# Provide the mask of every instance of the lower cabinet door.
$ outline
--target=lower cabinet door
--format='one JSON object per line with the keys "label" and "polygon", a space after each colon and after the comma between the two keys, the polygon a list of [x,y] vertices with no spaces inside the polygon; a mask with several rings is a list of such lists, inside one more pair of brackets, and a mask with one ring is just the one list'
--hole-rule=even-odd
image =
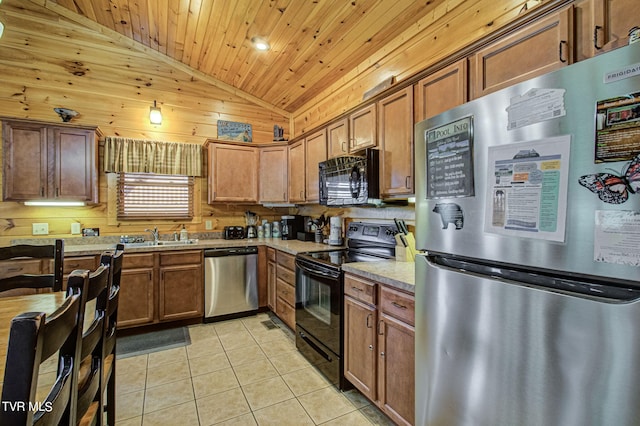
{"label": "lower cabinet door", "polygon": [[118,313],[117,324],[118,328],[124,328],[134,326],[149,324],[154,322],[154,272],[153,268],[135,269],[130,269],[126,270],[123,268],[122,272],[120,293],[118,305]]}
{"label": "lower cabinet door", "polygon": [[377,312],[375,308],[358,301],[349,297],[344,298],[344,376],[368,398],[372,401],[376,401],[376,355],[377,351],[376,336],[376,322]]}
{"label": "lower cabinet door", "polygon": [[159,297],[159,321],[166,321],[191,318],[202,316],[204,312],[203,289],[203,274],[201,265],[179,265],[160,268]]}
{"label": "lower cabinet door", "polygon": [[414,425],[415,389],[414,342],[415,332],[412,326],[381,313],[379,324],[380,328],[378,354],[378,391],[379,405],[395,423],[403,425]]}

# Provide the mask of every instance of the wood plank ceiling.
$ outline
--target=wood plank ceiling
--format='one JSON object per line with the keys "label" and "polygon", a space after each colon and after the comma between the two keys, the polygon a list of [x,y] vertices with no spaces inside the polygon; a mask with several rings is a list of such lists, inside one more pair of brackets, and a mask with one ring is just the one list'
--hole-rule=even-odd
{"label": "wood plank ceiling", "polygon": [[[350,72],[367,58],[384,48],[386,44],[413,26],[422,18],[434,13],[436,6],[446,3],[459,4],[460,0],[182,0],[55,0],[58,5],[136,41],[200,72],[291,113]],[[250,41],[255,35],[267,39],[271,45],[271,51],[260,52],[253,49]]]}

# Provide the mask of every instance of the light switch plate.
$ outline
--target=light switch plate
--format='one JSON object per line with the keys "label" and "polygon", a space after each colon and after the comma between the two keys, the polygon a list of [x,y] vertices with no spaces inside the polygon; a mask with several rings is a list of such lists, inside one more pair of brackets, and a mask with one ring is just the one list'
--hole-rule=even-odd
{"label": "light switch plate", "polygon": [[205,229],[207,230],[211,230],[213,229],[212,225],[212,221],[210,220],[206,220],[205,223]]}
{"label": "light switch plate", "polygon": [[81,232],[81,224],[76,222],[77,223],[71,223],[71,234],[80,234]]}
{"label": "light switch plate", "polygon": [[49,232],[48,227],[48,223],[33,223],[32,226],[32,235],[48,235]]}

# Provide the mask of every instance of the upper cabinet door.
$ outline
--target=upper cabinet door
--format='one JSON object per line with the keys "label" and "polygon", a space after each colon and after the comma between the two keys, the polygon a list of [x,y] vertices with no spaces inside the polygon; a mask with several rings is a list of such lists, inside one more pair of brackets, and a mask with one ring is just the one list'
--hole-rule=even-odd
{"label": "upper cabinet door", "polygon": [[348,153],[348,145],[349,141],[348,126],[348,118],[344,118],[334,123],[327,126],[327,143],[328,157],[332,158],[349,154]]}
{"label": "upper cabinet door", "polygon": [[570,64],[574,61],[573,14],[573,5],[545,18],[535,21],[510,35],[499,39],[480,50],[471,57],[471,73],[472,93],[474,99],[520,82],[555,70]]}
{"label": "upper cabinet door", "polygon": [[289,146],[289,202],[295,203],[298,202],[304,202],[306,198],[305,192],[306,188],[305,177],[305,145],[304,140],[301,140]]}
{"label": "upper cabinet door", "polygon": [[306,154],[305,158],[306,168],[306,202],[319,202],[319,170],[318,163],[327,160],[327,142],[325,129],[324,129],[306,138],[305,143]]}
{"label": "upper cabinet door", "polygon": [[413,87],[409,87],[378,101],[378,115],[380,147],[381,154],[380,158],[381,170],[380,184],[382,195],[391,196],[414,194],[413,177],[413,145]]}
{"label": "upper cabinet door", "polygon": [[280,146],[264,147],[260,148],[260,173],[259,177],[260,193],[259,198],[260,202],[275,203],[287,201],[288,183],[288,148],[285,144]]}
{"label": "upper cabinet door", "polygon": [[224,202],[257,203],[258,199],[258,184],[259,156],[257,148],[238,145],[212,143],[208,145],[209,157],[209,202]]}
{"label": "upper cabinet door", "polygon": [[576,61],[580,61],[627,44],[629,30],[639,24],[637,17],[639,4],[637,0],[577,0],[573,3],[576,10],[575,17],[576,39]]}
{"label": "upper cabinet door", "polygon": [[48,189],[47,162],[48,155],[47,150],[47,127],[41,124],[3,121],[2,125],[3,139],[3,200],[12,201],[43,199],[47,197]]}
{"label": "upper cabinet door", "polygon": [[352,153],[367,148],[377,146],[376,129],[376,104],[372,104],[352,113],[349,117],[349,152]]}
{"label": "upper cabinet door", "polygon": [[54,175],[53,198],[64,200],[75,200],[93,202],[98,202],[98,188],[96,168],[97,161],[96,140],[95,132],[81,129],[51,128],[49,132],[49,140],[53,145],[55,153],[54,157],[56,165]]}
{"label": "upper cabinet door", "polygon": [[417,83],[415,89],[415,119],[416,123],[460,105],[468,101],[468,71],[467,59],[465,58],[454,63],[445,68],[427,76]]}

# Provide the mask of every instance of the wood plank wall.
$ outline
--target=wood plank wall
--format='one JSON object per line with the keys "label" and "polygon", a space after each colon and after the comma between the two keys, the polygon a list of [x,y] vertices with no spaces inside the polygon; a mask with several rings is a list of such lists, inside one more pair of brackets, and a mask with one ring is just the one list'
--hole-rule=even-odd
{"label": "wood plank wall", "polygon": [[[176,68],[120,43],[107,35],[84,28],[28,1],[5,0],[0,7],[0,19],[6,26],[0,42],[0,116],[29,118],[57,123],[61,121],[52,108],[64,107],[76,110],[81,114],[72,123],[98,126],[104,135],[200,144],[217,135],[216,120],[228,120],[252,124],[255,143],[271,143],[274,123],[285,129],[285,136],[289,135],[289,119],[192,77]],[[117,223],[113,217],[114,207],[107,202],[110,197],[106,175],[101,172],[99,181],[100,205],[76,208],[51,208],[29,207],[13,202],[0,202],[0,244],[8,244],[13,238],[31,238],[31,223],[48,222],[50,237],[70,237],[71,222],[81,223],[81,227],[99,227],[102,235],[143,234],[149,223]],[[198,181],[200,202],[196,209],[201,214],[186,226],[190,232],[205,232],[204,220],[212,220],[214,229],[221,229],[226,225],[244,225],[244,211],[249,207],[225,205],[211,206],[207,204],[206,177]],[[154,99],[162,109],[163,123],[159,126],[150,125],[148,115]],[[288,212],[288,209],[269,209],[251,205],[251,210],[270,220]],[[181,228],[181,223],[158,223],[161,233],[170,233]]]}
{"label": "wood plank wall", "polygon": [[383,49],[360,64],[344,77],[294,112],[292,135],[296,138],[328,122],[362,103],[363,94],[392,76],[396,78],[396,85],[420,72],[441,62],[456,52],[505,26],[527,10],[554,0],[525,1],[521,0],[447,0],[436,6],[434,12],[388,43]]}

